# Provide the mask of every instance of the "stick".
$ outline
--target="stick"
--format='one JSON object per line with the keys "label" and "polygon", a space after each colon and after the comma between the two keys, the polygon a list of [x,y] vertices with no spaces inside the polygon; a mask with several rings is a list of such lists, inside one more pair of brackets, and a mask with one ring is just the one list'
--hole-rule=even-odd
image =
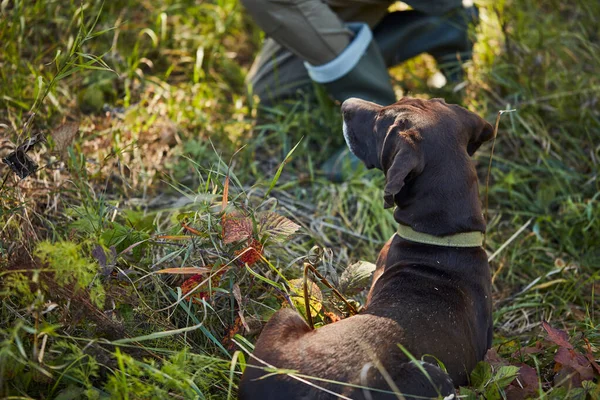
{"label": "stick", "polygon": [[337,289],[333,287],[325,277],[320,274],[312,264],[305,262],[304,266],[305,268],[305,276],[307,269],[310,269],[325,286],[332,290],[335,295],[347,306],[350,311],[352,315],[358,314],[358,312],[354,306],[349,303],[346,299]]}

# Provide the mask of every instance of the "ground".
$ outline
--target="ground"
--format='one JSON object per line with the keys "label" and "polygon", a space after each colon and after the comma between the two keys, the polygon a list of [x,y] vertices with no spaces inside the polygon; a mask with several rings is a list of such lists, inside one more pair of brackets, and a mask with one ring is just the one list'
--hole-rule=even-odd
{"label": "ground", "polygon": [[[373,262],[382,244],[395,231],[392,213],[383,209],[381,172],[358,170],[343,184],[333,184],[319,175],[318,166],[343,143],[338,105],[322,97],[317,105],[305,101],[259,114],[260,104],[246,94],[244,79],[263,36],[235,0],[112,1],[68,1],[0,1],[0,158],[0,206],[0,395],[10,398],[234,398],[248,350],[270,314],[283,306],[296,307],[307,316],[301,292],[304,261],[312,264],[358,308],[369,280],[363,261]],[[594,0],[479,1],[482,22],[471,32],[478,37],[473,61],[466,64],[467,82],[456,90],[427,87],[436,65],[425,55],[392,70],[398,96],[443,97],[460,103],[493,123],[499,110],[516,110],[502,115],[491,163],[492,144],[485,145],[474,159],[480,175],[482,201],[488,203],[486,247],[492,261],[495,340],[486,360],[472,374],[471,386],[459,389],[464,398],[599,398],[599,334],[600,188],[598,181],[600,146],[600,3]],[[316,278],[311,314],[317,325],[348,316],[349,308]],[[26,153],[30,158],[29,168],[11,170],[7,164]]]}

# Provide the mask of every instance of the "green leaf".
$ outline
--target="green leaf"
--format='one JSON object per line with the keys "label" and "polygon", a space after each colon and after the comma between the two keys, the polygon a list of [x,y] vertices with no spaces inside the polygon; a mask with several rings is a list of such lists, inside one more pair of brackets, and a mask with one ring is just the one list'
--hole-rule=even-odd
{"label": "green leaf", "polygon": [[492,369],[491,365],[486,362],[482,361],[479,362],[471,373],[471,385],[478,388],[478,389],[482,390],[487,382],[492,378]]}
{"label": "green leaf", "polygon": [[476,392],[470,389],[463,387],[461,387],[460,390],[460,395],[462,400],[477,400],[477,397]]}
{"label": "green leaf", "polygon": [[516,377],[519,371],[519,367],[510,365],[512,366],[504,366],[500,367],[494,377],[494,381],[502,388],[504,388],[510,384]]}

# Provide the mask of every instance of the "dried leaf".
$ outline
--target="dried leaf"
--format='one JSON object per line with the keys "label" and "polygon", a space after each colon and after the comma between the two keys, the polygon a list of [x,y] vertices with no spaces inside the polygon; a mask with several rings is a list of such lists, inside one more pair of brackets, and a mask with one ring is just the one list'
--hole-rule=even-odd
{"label": "dried leaf", "polygon": [[[189,278],[183,282],[180,288],[184,296],[198,287],[199,285],[206,286],[206,283],[202,283],[205,279],[202,274],[198,274]],[[204,300],[208,299],[209,295],[207,291],[201,289],[197,289],[194,293],[190,295],[189,300],[197,304],[201,304],[203,299]]]}
{"label": "dried leaf", "polygon": [[281,241],[287,238],[296,232],[301,227],[289,219],[274,212],[267,211],[258,214],[259,220],[259,231],[261,235],[268,235],[273,241]]}
{"label": "dried leaf", "polygon": [[60,153],[62,158],[65,159],[67,155],[67,149],[72,143],[79,129],[79,122],[66,122],[54,129],[51,133],[52,138],[54,139],[55,145],[55,149]]}
{"label": "dried leaf", "polygon": [[39,133],[32,136],[27,140],[21,144],[3,160],[6,165],[22,179],[23,179],[37,171],[38,167],[34,160],[25,153],[29,152],[33,147],[39,143],[44,141],[44,136],[40,133]]}
{"label": "dried leaf", "polygon": [[232,292],[236,301],[237,302],[239,307],[242,307],[243,303],[242,299],[241,290],[238,284],[236,283],[233,284]]}
{"label": "dried leaf", "polygon": [[105,268],[107,264],[107,257],[105,252],[102,246],[98,245],[92,250],[92,255],[98,262],[102,268]]}
{"label": "dried leaf", "polygon": [[552,342],[561,347],[564,347],[568,349],[573,349],[573,346],[570,344],[568,335],[565,331],[551,327],[546,321],[542,321],[542,325],[544,329],[548,333],[547,338]]}
{"label": "dried leaf", "polygon": [[210,273],[212,268],[202,267],[183,267],[181,268],[170,268],[159,270],[154,273],[159,274],[171,274],[180,275],[195,274]]}
{"label": "dried leaf", "polygon": [[249,332],[250,332],[250,327],[246,321],[242,311],[240,310],[238,310],[238,315],[241,321],[246,333]]}
{"label": "dried leaf", "polygon": [[98,244],[92,251],[92,255],[98,262],[100,266],[101,274],[106,277],[110,275],[112,271],[113,266],[108,263],[108,258],[105,251],[103,247]]}
{"label": "dried leaf", "polygon": [[243,301],[240,286],[236,283],[233,284],[232,292],[235,299],[239,307],[238,314],[240,320],[246,331],[247,333],[250,329],[244,318],[243,311],[242,306],[243,308]]}
{"label": "dried leaf", "polygon": [[189,278],[184,281],[181,286],[182,294],[185,295],[191,291],[199,285],[204,279],[204,278],[202,274],[196,274]]}
{"label": "dried leaf", "polygon": [[224,214],[221,221],[223,230],[223,234],[222,235],[224,244],[228,244],[244,240],[250,238],[253,232],[252,220],[248,217],[237,214]]}
{"label": "dried leaf", "polygon": [[339,285],[339,289],[343,294],[348,295],[358,293],[370,286],[372,275],[376,268],[375,264],[364,261],[360,261],[350,265],[345,269],[340,278]]}

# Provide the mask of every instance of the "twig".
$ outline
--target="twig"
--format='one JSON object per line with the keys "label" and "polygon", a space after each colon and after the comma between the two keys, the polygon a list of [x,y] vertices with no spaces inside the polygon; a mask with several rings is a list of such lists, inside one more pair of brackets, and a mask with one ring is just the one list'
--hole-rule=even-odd
{"label": "twig", "polygon": [[349,303],[346,299],[337,289],[333,287],[325,277],[320,274],[312,264],[307,262],[304,264],[305,268],[305,275],[307,269],[310,269],[325,286],[332,290],[335,295],[345,304],[353,315],[358,314],[358,312],[354,306]]}
{"label": "twig", "polygon": [[304,263],[303,286],[303,290],[305,306],[307,317],[307,321],[310,328],[314,331],[314,323],[312,318],[308,288],[308,272],[311,266],[309,263]]}

